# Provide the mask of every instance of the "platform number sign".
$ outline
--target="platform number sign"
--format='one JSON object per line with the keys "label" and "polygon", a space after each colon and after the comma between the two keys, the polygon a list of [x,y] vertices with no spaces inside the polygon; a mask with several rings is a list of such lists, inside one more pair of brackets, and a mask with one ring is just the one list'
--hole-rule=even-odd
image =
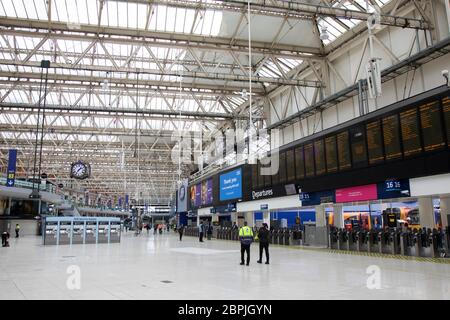
{"label": "platform number sign", "polygon": [[13,187],[15,183],[16,166],[17,158],[17,150],[13,149],[10,149],[9,152],[8,164],[7,179],[6,186],[9,187]]}
{"label": "platform number sign", "polygon": [[396,180],[389,180],[391,181],[386,181],[385,184],[386,191],[396,191],[401,189],[401,182]]}

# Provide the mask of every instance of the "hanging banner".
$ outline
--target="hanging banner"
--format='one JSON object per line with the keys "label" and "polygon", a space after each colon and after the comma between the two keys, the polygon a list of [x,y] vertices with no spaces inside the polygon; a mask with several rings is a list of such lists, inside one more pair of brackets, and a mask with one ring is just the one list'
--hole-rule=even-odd
{"label": "hanging banner", "polygon": [[118,202],[118,207],[121,208],[122,208],[122,197],[119,197]]}
{"label": "hanging banner", "polygon": [[13,187],[15,183],[16,166],[17,158],[17,150],[13,149],[10,149],[9,152],[8,166],[7,177],[7,181],[6,186],[9,187]]}

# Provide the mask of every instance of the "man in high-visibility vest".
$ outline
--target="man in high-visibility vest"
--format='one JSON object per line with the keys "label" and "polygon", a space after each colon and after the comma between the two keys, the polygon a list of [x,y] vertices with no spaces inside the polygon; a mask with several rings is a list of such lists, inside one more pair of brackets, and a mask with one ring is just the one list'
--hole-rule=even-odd
{"label": "man in high-visibility vest", "polygon": [[244,253],[246,252],[247,254],[246,265],[249,266],[250,258],[250,246],[254,239],[253,236],[253,232],[251,228],[247,226],[247,222],[244,222],[244,226],[240,228],[239,233],[239,239],[241,243],[241,261],[240,265],[244,265]]}

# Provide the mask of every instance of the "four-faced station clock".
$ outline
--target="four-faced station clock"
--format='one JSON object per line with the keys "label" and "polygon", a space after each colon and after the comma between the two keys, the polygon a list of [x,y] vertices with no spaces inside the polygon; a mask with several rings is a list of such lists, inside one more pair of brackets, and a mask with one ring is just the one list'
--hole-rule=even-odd
{"label": "four-faced station clock", "polygon": [[70,177],[73,178],[81,180],[89,178],[91,174],[91,169],[89,164],[85,162],[81,161],[73,162],[71,166]]}

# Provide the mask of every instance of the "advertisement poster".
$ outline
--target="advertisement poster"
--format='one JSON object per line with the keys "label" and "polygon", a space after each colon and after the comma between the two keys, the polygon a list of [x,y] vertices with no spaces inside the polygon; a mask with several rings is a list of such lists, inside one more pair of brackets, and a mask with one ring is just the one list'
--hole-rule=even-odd
{"label": "advertisement poster", "polygon": [[213,204],[212,203],[212,179],[209,179],[202,182],[202,205],[204,206]]}
{"label": "advertisement poster", "polygon": [[198,207],[200,206],[202,202],[201,201],[202,197],[201,196],[202,186],[200,182],[199,184],[195,185],[195,206]]}
{"label": "advertisement poster", "polygon": [[336,203],[352,202],[372,200],[377,200],[377,184],[372,184],[370,185],[361,186],[339,189],[336,190]]}
{"label": "advertisement poster", "polygon": [[242,197],[242,169],[241,168],[234,170],[224,174],[220,175],[220,201],[230,200],[234,199],[238,199]]}

